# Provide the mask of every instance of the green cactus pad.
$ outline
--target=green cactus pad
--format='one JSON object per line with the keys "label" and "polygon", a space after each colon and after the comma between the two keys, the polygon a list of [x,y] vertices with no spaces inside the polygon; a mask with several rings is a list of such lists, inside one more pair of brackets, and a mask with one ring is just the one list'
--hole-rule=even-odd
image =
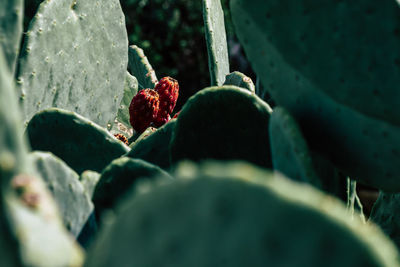
{"label": "green cactus pad", "polygon": [[[349,107],[370,117],[387,121],[396,125],[400,125],[400,112],[397,108],[400,99],[400,95],[393,85],[400,83],[400,78],[398,74],[400,64],[398,55],[394,53],[400,45],[399,31],[400,23],[400,11],[399,2],[392,0],[384,0],[377,5],[373,0],[352,1],[348,2],[325,0],[303,0],[293,3],[289,0],[275,0],[266,2],[261,0],[253,1],[250,5],[244,0],[233,0],[232,17],[236,23],[242,41],[247,40],[252,42],[251,37],[260,33],[247,31],[251,28],[263,29],[259,38],[270,37],[265,39],[270,46],[274,47],[274,51],[269,51],[261,42],[244,44],[246,52],[255,45],[261,46],[253,55],[261,50],[265,51],[266,55],[259,55],[259,61],[269,59],[265,64],[269,64],[274,58],[270,53],[278,53],[285,62],[300,72],[302,77],[311,81],[317,88],[325,93],[336,102]],[[247,24],[242,23],[248,15],[250,19]],[[240,13],[242,18],[234,18]],[[265,70],[270,71],[271,67]]]}
{"label": "green cactus pad", "polygon": [[157,128],[153,127],[148,127],[144,132],[140,134],[141,133],[135,132],[129,140],[129,147],[131,148],[135,146],[136,144],[150,136],[158,130]]}
{"label": "green cactus pad", "polygon": [[79,179],[83,186],[86,193],[89,197],[91,199],[92,199],[95,188],[100,178],[100,173],[93,171],[88,170],[81,173]]}
{"label": "green cactus pad", "polygon": [[146,138],[139,141],[133,145],[131,151],[124,156],[132,158],[136,158],[144,160],[156,165],[164,169],[169,169],[170,165],[170,160],[169,145],[176,122],[177,120],[173,119]]}
{"label": "green cactus pad", "polygon": [[122,99],[128,59],[128,42],[124,16],[118,0],[98,0],[94,2],[81,0],[61,0],[57,1],[44,1],[40,6],[30,25],[25,39],[19,66],[18,82],[25,120],[29,121],[32,116],[39,111],[51,107],[58,107],[79,113],[104,127],[111,127]]}
{"label": "green cactus pad", "polygon": [[399,83],[397,51],[400,41],[397,34],[400,23],[400,10],[397,1],[386,0],[378,5],[372,1],[295,1],[279,0],[267,1],[257,0],[250,3],[243,0],[231,0],[232,17],[238,36],[253,67],[258,76],[275,101],[286,108],[296,117],[311,148],[317,150],[350,175],[366,184],[392,191],[400,190],[399,174],[400,156],[400,116],[398,106],[400,95],[395,85]]}
{"label": "green cactus pad", "polygon": [[307,186],[295,183],[278,175],[255,168],[251,165],[240,163],[221,164],[210,163],[202,165],[200,172],[193,164],[178,169],[185,177],[161,185],[149,184],[126,200],[120,207],[120,212],[114,222],[107,225],[99,235],[87,258],[85,266],[154,266],[329,266],[398,266],[398,253],[395,247],[375,225],[362,223],[358,218],[352,219],[341,202]]}
{"label": "green cactus pad", "polygon": [[292,179],[309,183],[318,188],[335,196],[344,200],[346,199],[346,179],[331,162],[313,151],[310,151],[307,143],[298,124],[290,113],[284,107],[275,107],[272,114],[269,125],[269,134],[271,145],[272,164],[274,169],[281,172]]}
{"label": "green cactus pad", "polygon": [[318,153],[313,150],[309,151],[311,155],[314,168],[317,175],[320,179],[322,186],[320,189],[333,195],[345,201],[347,200],[347,191],[346,193],[347,185],[347,176],[342,172],[328,159],[322,156]]}
{"label": "green cactus pad", "polygon": [[82,251],[72,239],[63,226],[54,202],[41,179],[37,175],[34,166],[28,157],[26,144],[23,134],[17,98],[12,84],[12,76],[0,46],[0,171],[0,181],[1,185],[0,194],[0,248],[2,252],[0,259],[0,266],[81,266],[83,259]]}
{"label": "green cactus pad", "polygon": [[129,107],[133,97],[137,94],[138,90],[138,82],[136,78],[129,73],[127,71],[126,76],[124,91],[124,94],[119,107],[117,117],[117,121],[124,124],[126,126],[130,128],[130,120]]}
{"label": "green cactus pad", "polygon": [[224,85],[232,85],[240,87],[247,89],[252,92],[255,93],[255,86],[251,78],[242,73],[238,71],[236,71],[226,75]]}
{"label": "green cactus pad", "polygon": [[94,208],[90,198],[85,192],[83,185],[79,181],[79,175],[74,171],[61,160],[50,153],[40,152],[33,152],[31,155],[32,160],[36,165],[37,169],[44,180],[48,188],[52,194],[57,204],[63,219],[64,225],[71,234],[77,237]]}
{"label": "green cactus pad", "polygon": [[7,193],[6,201],[9,209],[9,221],[12,225],[14,234],[14,240],[18,240],[20,251],[20,258],[23,262],[22,266],[81,266],[84,259],[84,252],[64,226],[55,202],[43,181],[39,176],[20,174],[12,179],[12,184],[18,184],[22,180],[28,184],[23,190],[14,188]]}
{"label": "green cactus pad", "polygon": [[297,123],[288,111],[281,107],[278,107],[273,110],[269,124],[269,133],[271,149],[272,165],[274,169],[295,180],[310,183],[321,189],[321,183],[314,169],[312,158],[309,152],[308,146]]}
{"label": "green cactus pad", "polygon": [[157,177],[162,177],[171,179],[170,175],[157,166],[140,159],[134,159],[123,157],[113,161],[111,164],[107,166],[102,173],[99,181],[96,186],[93,196],[93,201],[95,205],[97,217],[101,218],[105,211],[110,210],[115,210],[116,204],[127,196],[135,187],[139,179]]}
{"label": "green cactus pad", "polygon": [[268,131],[268,124],[271,110],[267,103],[263,101],[254,94],[245,89],[233,86],[223,86],[221,87],[211,87],[202,90],[188,100],[182,109],[177,120],[170,144],[171,158],[172,164],[184,159],[197,161],[209,158],[218,159],[240,159],[249,161],[261,166],[271,168],[271,161]]}
{"label": "green cactus pad", "polygon": [[202,0],[203,6],[203,16],[205,28],[205,36],[207,45],[208,57],[208,61],[211,80],[211,86],[222,86],[225,80],[225,76],[229,73],[229,62],[228,51],[225,28],[224,15],[220,0]]}
{"label": "green cactus pad", "polygon": [[23,28],[24,0],[2,0],[0,7],[0,47],[2,47],[7,63],[8,63],[9,71],[13,74],[15,70],[16,62],[19,51]]}
{"label": "green cactus pad", "polygon": [[77,240],[85,249],[88,249],[92,243],[95,238],[98,231],[98,227],[94,212],[92,213],[78,237]]}
{"label": "green cactus pad", "polygon": [[142,49],[135,45],[131,45],[133,46],[129,46],[129,54],[128,69],[132,75],[136,77],[138,82],[139,90],[148,88],[153,89],[158,81],[155,72],[149,62]]}
{"label": "green cactus pad", "polygon": [[14,90],[12,75],[1,46],[0,47],[0,126],[0,163],[1,183],[8,184],[14,175],[23,172],[27,172],[31,170],[29,161],[26,156],[27,150],[26,140],[21,137],[23,131],[22,129],[22,125],[17,125],[21,122],[17,98],[16,98]]}
{"label": "green cactus pad", "polygon": [[0,249],[2,252],[0,259],[0,266],[17,266],[22,264],[18,254],[19,245],[12,233],[13,229],[13,222],[8,219],[7,212],[7,208],[5,197],[7,194],[7,190],[10,186],[10,182],[14,176],[22,172],[26,173],[29,169],[29,163],[26,156],[27,151],[25,139],[21,138],[22,129],[21,129],[18,105],[13,86],[11,71],[4,55],[2,46],[0,46],[0,136],[0,224]]}
{"label": "green cactus pad", "polygon": [[131,149],[118,140],[111,134],[103,128],[75,113],[55,108],[51,108],[38,113],[32,118],[27,127],[27,134],[33,150],[49,151],[63,160],[74,170],[79,174],[86,170],[91,170],[99,172],[114,159],[126,153]]}
{"label": "green cactus pad", "polygon": [[400,193],[392,193],[380,192],[379,196],[375,203],[371,212],[370,219],[373,222],[379,225],[382,230],[395,242],[398,248],[400,248],[400,222],[399,218],[400,210]]}

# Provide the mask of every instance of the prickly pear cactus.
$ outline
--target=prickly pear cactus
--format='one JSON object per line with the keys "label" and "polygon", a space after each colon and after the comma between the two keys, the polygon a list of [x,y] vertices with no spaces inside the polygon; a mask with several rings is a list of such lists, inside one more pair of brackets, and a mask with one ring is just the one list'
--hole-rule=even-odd
{"label": "prickly pear cactus", "polygon": [[85,191],[84,186],[80,183],[78,174],[65,164],[62,160],[47,152],[33,152],[30,156],[41,176],[44,180],[48,188],[52,194],[59,208],[63,221],[64,225],[71,234],[77,237],[94,208],[93,203]]}
{"label": "prickly pear cactus", "polygon": [[64,161],[75,171],[79,174],[86,170],[91,170],[101,172],[104,167],[114,159],[119,157],[129,151],[129,147],[118,140],[106,130],[85,118],[73,112],[55,108],[50,108],[36,114],[29,123],[26,130],[32,149],[51,152]]}
{"label": "prickly pear cactus", "polygon": [[129,143],[130,143],[129,147],[132,148],[137,144],[143,140],[150,136],[157,131],[157,128],[153,127],[149,127],[142,133],[135,132],[135,134],[130,138]]}
{"label": "prickly pear cactus", "polygon": [[86,170],[88,171],[84,171],[80,176],[79,179],[83,186],[86,193],[89,197],[91,200],[96,186],[98,182],[100,179],[100,173],[94,171]]}
{"label": "prickly pear cactus", "polygon": [[169,145],[175,125],[177,119],[173,119],[153,133],[146,138],[140,140],[133,145],[131,151],[124,155],[131,158],[136,158],[144,160],[156,165],[164,169],[169,169],[170,165],[170,160]]}
{"label": "prickly pear cactus", "polygon": [[1,266],[80,266],[84,258],[81,250],[72,239],[63,226],[54,202],[41,179],[37,175],[33,165],[28,158],[26,144],[23,138],[21,121],[15,90],[12,85],[12,77],[0,47],[0,169],[0,181],[1,185],[0,192],[0,224],[1,228],[0,247],[2,249]]}
{"label": "prickly pear cactus", "polygon": [[138,82],[139,89],[144,89],[148,88],[153,89],[158,81],[157,77],[155,72],[144,53],[142,49],[135,45],[131,45],[133,46],[129,46],[129,55],[128,68],[131,74],[137,78]]}
{"label": "prickly pear cactus", "polygon": [[224,160],[225,159],[237,159],[246,160],[267,168],[271,168],[271,160],[268,133],[268,124],[271,110],[267,103],[263,101],[254,94],[245,89],[234,86],[223,86],[219,87],[211,87],[201,90],[187,101],[180,113],[177,120],[170,144],[171,162],[174,164],[181,160],[187,159],[197,161],[209,158]]}
{"label": "prickly pear cactus", "polygon": [[[9,212],[6,198],[8,189],[12,193],[10,182],[14,176],[22,172],[27,172],[29,169],[29,163],[26,157],[26,147],[25,140],[21,138],[20,134],[22,133],[21,125],[17,124],[20,119],[16,96],[14,95],[12,83],[12,75],[5,57],[3,54],[3,49],[0,45],[0,136],[0,181],[1,185],[0,190],[0,248],[2,252],[2,257],[0,257],[0,266],[17,266],[22,264],[18,254],[19,245],[13,234],[13,222],[8,219]],[[15,198],[16,196],[11,195]]]}
{"label": "prickly pear cactus", "polygon": [[208,55],[209,68],[211,80],[211,86],[222,86],[225,80],[225,76],[229,73],[229,62],[228,51],[225,28],[224,15],[220,0],[202,0],[203,6],[203,16],[205,28],[205,35],[207,47]]}
{"label": "prickly pear cactus", "polygon": [[8,64],[9,70],[12,74],[14,73],[16,64],[17,57],[19,52],[20,42],[22,36],[23,26],[23,17],[24,13],[23,9],[24,5],[24,0],[2,0],[0,7],[0,46],[3,50],[5,54],[5,58]]}
{"label": "prickly pear cactus", "polygon": [[400,248],[400,222],[399,218],[400,206],[400,193],[392,193],[380,192],[379,196],[373,207],[369,220],[379,225],[384,232],[395,242],[398,248]]}
{"label": "prickly pear cactus", "polygon": [[36,112],[51,107],[57,107],[73,111],[86,117],[104,127],[111,127],[115,117],[122,98],[128,58],[127,52],[128,43],[124,17],[118,0],[98,0],[94,2],[81,0],[59,0],[57,1],[44,1],[40,6],[37,13],[31,23],[26,36],[19,65],[18,82],[25,122],[29,120]]}
{"label": "prickly pear cactus", "polygon": [[278,171],[295,180],[309,183],[321,189],[321,183],[314,168],[311,155],[309,152],[308,146],[297,123],[290,114],[283,107],[277,107],[273,110],[269,124],[269,133],[273,168]]}
{"label": "prickly pear cactus", "polygon": [[378,4],[374,1],[336,1],[324,0],[300,1],[276,0],[268,1],[258,0],[250,2],[242,0],[231,0],[232,17],[238,36],[257,75],[277,103],[287,108],[298,120],[311,147],[333,160],[336,165],[347,172],[350,176],[376,187],[391,191],[400,189],[398,165],[400,165],[400,112],[397,106],[400,100],[400,95],[395,85],[400,83],[398,48],[400,44],[399,32],[400,22],[400,8],[397,0],[385,0]]}
{"label": "prickly pear cactus", "polygon": [[169,174],[161,169],[157,166],[140,159],[135,159],[123,157],[113,161],[111,164],[106,167],[102,173],[99,181],[96,186],[93,196],[93,201],[95,205],[97,217],[101,218],[105,211],[110,210],[115,210],[117,204],[127,196],[135,187],[139,179],[147,178],[160,177],[164,179],[172,179]]}
{"label": "prickly pear cactus", "polygon": [[128,72],[127,71],[126,76],[124,91],[124,94],[119,107],[117,117],[117,121],[124,124],[125,126],[130,127],[130,123],[129,106],[131,102],[133,97],[137,94],[138,90],[138,83],[137,79]]}
{"label": "prickly pear cactus", "polygon": [[345,201],[348,197],[346,190],[348,176],[341,171],[328,159],[324,157],[315,151],[311,150],[310,152],[312,159],[313,164],[315,171],[321,182],[322,186],[322,190],[331,194]]}
{"label": "prickly pear cactus", "polygon": [[224,84],[222,85],[232,85],[240,87],[247,89],[252,92],[255,93],[255,86],[251,78],[242,73],[238,71],[235,71],[231,73],[227,75],[226,75]]}
{"label": "prickly pear cactus", "polygon": [[284,107],[277,107],[273,110],[269,124],[269,135],[271,146],[272,168],[281,172],[287,176],[295,180],[309,183],[316,187],[341,199],[346,201],[346,179],[329,160],[314,152],[310,151],[307,143],[298,124],[291,114]]}
{"label": "prickly pear cactus", "polygon": [[116,220],[103,229],[87,257],[86,266],[128,265],[133,266],[311,266],[398,266],[398,254],[394,246],[377,227],[371,224],[365,225],[357,218],[351,219],[342,203],[308,186],[295,183],[276,174],[260,170],[248,164],[238,163],[222,164],[206,163],[198,170],[192,164],[179,168],[184,177],[162,185],[150,184],[129,197],[121,206]]}

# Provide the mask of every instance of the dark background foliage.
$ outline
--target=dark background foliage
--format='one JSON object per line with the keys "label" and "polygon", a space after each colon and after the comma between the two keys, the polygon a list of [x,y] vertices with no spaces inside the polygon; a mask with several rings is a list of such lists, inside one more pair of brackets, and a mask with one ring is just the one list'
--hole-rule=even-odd
{"label": "dark background foliage", "polygon": [[[176,110],[179,110],[188,97],[192,95],[199,90],[210,85],[207,56],[207,51],[205,39],[202,9],[202,0],[122,0],[121,4],[126,17],[126,21],[130,44],[135,44],[144,49],[144,51],[157,74],[158,78],[165,76],[171,76],[179,80],[180,87],[180,95]],[[235,37],[228,7],[228,0],[222,0],[224,9],[228,43],[230,48],[231,64],[231,70],[238,70],[244,72],[249,76],[248,64],[244,58],[240,46]]]}

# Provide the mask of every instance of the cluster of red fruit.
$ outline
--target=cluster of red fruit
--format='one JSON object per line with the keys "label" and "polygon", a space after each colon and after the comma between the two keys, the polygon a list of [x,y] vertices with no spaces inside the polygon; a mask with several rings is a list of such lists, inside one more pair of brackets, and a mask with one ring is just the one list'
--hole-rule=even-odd
{"label": "cluster of red fruit", "polygon": [[176,104],[179,92],[179,86],[177,80],[170,77],[163,77],[156,85],[154,89],[144,89],[139,91],[133,98],[130,104],[129,110],[130,116],[130,123],[135,131],[141,133],[145,131],[149,126],[160,127],[170,120],[170,116]]}

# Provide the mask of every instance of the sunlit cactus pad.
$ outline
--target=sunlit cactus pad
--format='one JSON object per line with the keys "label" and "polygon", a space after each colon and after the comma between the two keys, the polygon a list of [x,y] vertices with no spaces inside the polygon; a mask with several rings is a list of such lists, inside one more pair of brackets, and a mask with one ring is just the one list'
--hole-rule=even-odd
{"label": "sunlit cactus pad", "polygon": [[27,31],[19,67],[19,72],[17,80],[23,108],[24,118],[27,121],[38,111],[51,107],[57,107],[67,109],[78,113],[105,127],[113,122],[122,98],[128,59],[128,45],[124,14],[123,13],[118,0],[101,0],[91,1],[77,0],[71,1],[67,0],[49,1],[45,0],[40,6]]}

